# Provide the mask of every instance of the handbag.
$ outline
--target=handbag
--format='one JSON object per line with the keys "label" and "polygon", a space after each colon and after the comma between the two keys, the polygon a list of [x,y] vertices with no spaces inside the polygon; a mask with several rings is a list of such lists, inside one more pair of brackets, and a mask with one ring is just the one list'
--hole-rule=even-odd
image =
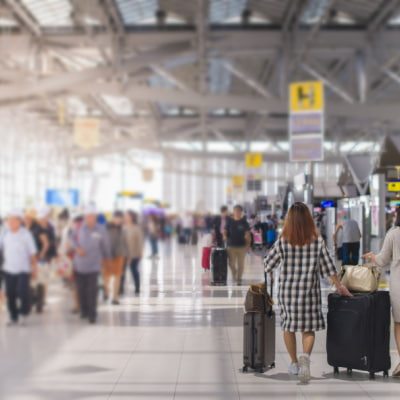
{"label": "handbag", "polygon": [[267,290],[266,283],[262,282],[263,283],[249,285],[249,289],[246,295],[245,303],[244,304],[246,312],[267,313],[272,307],[274,303],[272,298]]}
{"label": "handbag", "polygon": [[366,264],[362,265],[348,265],[342,266],[341,282],[349,291],[356,292],[373,292],[378,290],[381,273],[381,271],[379,267],[373,264]]}

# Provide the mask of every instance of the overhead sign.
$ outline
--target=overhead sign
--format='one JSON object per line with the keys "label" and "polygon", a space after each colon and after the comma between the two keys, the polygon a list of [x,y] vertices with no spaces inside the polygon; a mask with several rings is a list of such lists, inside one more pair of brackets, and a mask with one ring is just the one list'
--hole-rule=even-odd
{"label": "overhead sign", "polygon": [[76,118],[74,124],[74,140],[75,144],[82,148],[86,149],[90,149],[94,147],[99,144],[100,128],[100,123],[98,119],[94,118]]}
{"label": "overhead sign", "polygon": [[300,82],[294,83],[290,85],[290,112],[298,112],[323,111],[324,107],[324,94],[323,83],[320,81],[313,81],[309,82]]}
{"label": "overhead sign", "polygon": [[258,168],[262,166],[263,159],[262,154],[263,153],[256,153],[252,152],[250,153],[246,153],[245,158],[245,163],[247,168]]}
{"label": "overhead sign", "polygon": [[142,172],[143,181],[147,182],[151,182],[153,180],[154,176],[154,170],[152,169],[143,169]]}
{"label": "overhead sign", "polygon": [[289,120],[290,150],[290,161],[295,162],[320,161],[324,160],[324,91],[322,82],[318,81],[314,82],[299,82],[291,84],[289,90],[289,107],[290,111]]}
{"label": "overhead sign", "polygon": [[143,194],[139,192],[133,191],[122,191],[118,193],[118,196],[121,197],[140,198],[143,198]]}
{"label": "overhead sign", "polygon": [[238,188],[243,187],[244,182],[244,178],[243,175],[236,175],[232,176],[232,186]]}
{"label": "overhead sign", "polygon": [[70,207],[79,205],[79,191],[76,189],[63,190],[51,189],[47,189],[45,194],[46,204],[53,206]]}
{"label": "overhead sign", "polygon": [[388,191],[391,192],[400,192],[400,182],[389,182],[388,185]]}

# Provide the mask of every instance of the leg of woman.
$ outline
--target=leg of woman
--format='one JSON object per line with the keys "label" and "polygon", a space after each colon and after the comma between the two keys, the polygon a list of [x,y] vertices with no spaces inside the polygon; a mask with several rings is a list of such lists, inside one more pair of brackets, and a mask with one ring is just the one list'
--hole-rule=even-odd
{"label": "leg of woman", "polygon": [[291,357],[291,361],[292,363],[296,363],[298,362],[297,355],[297,346],[295,333],[293,332],[284,331],[283,333],[284,339],[285,344],[290,357]]}
{"label": "leg of woman", "polygon": [[302,334],[302,338],[303,350],[304,354],[311,355],[315,341],[315,333],[313,332],[303,332]]}
{"label": "leg of woman", "polygon": [[395,322],[394,326],[395,332],[395,338],[397,346],[397,349],[400,356],[400,323]]}
{"label": "leg of woman", "polygon": [[138,267],[139,265],[140,259],[138,258],[134,258],[136,259],[132,259],[130,266],[133,280],[134,281],[135,289],[135,293],[137,293],[137,295],[140,291],[140,275]]}

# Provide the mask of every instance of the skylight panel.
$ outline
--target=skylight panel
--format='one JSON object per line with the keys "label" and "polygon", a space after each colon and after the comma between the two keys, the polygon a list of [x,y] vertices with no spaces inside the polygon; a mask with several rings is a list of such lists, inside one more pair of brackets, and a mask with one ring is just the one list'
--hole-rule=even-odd
{"label": "skylight panel", "polygon": [[73,22],[71,18],[72,10],[71,4],[69,0],[21,0],[22,3],[38,22],[42,26],[46,27],[63,26],[72,26]]}

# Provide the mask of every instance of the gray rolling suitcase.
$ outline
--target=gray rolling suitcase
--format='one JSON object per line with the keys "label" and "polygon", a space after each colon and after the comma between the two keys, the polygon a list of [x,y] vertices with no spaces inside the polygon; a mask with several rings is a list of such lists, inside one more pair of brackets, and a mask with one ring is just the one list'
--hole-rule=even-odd
{"label": "gray rolling suitcase", "polygon": [[[264,312],[246,312],[244,315],[244,336],[243,343],[244,347],[243,360],[243,373],[248,372],[249,368],[261,373],[265,372],[266,368],[275,368],[275,325],[276,317],[272,307],[265,303],[265,308]],[[273,293],[273,283],[271,280],[271,298]],[[265,274],[265,287],[267,287],[267,277]]]}

